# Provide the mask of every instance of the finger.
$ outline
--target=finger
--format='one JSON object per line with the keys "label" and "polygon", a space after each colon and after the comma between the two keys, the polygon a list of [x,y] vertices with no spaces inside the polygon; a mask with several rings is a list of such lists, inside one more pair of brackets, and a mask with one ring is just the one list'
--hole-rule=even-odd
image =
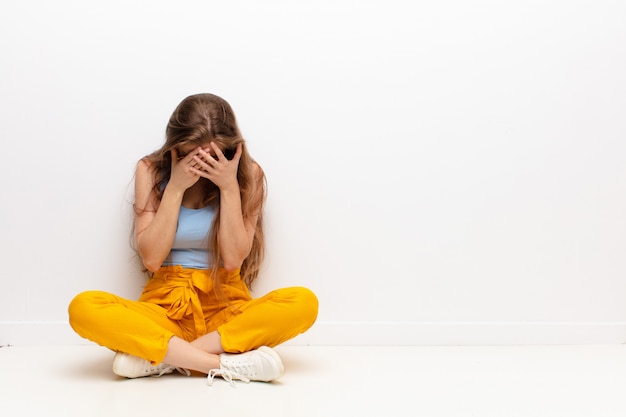
{"label": "finger", "polygon": [[207,171],[213,167],[206,162],[204,161],[202,157],[203,153],[207,155],[210,161],[213,160],[207,153],[202,150],[201,150],[198,155],[194,155],[193,159],[193,163],[194,163],[193,167],[199,170],[206,171]]}
{"label": "finger", "polygon": [[206,172],[204,171],[196,165],[190,165],[188,169],[189,169],[190,172],[197,176],[205,177],[206,176]]}
{"label": "finger", "polygon": [[187,154],[184,159],[190,162],[194,159],[195,155],[196,157],[202,149],[201,147],[197,147],[197,148]]}
{"label": "finger", "polygon": [[213,142],[211,142],[210,145],[215,154],[218,161],[222,161],[226,159],[223,153],[219,147]]}
{"label": "finger", "polygon": [[210,172],[202,168],[199,168],[194,165],[189,167],[190,173],[191,171],[194,175],[207,179],[212,180],[213,177],[212,177]]}
{"label": "finger", "polygon": [[213,156],[210,152],[214,149],[210,148],[201,148],[199,151],[199,155],[202,161],[207,164],[214,167],[217,162],[218,161],[217,156]]}
{"label": "finger", "polygon": [[191,167],[191,165],[195,164],[194,158],[198,153],[198,149],[200,148],[196,148],[188,153],[181,157],[177,155],[178,156],[177,161],[178,163],[182,163],[187,167]]}
{"label": "finger", "polygon": [[236,151],[233,157],[232,161],[234,161],[237,163],[238,163],[240,159],[243,152],[243,145],[242,143],[238,143],[236,149]]}

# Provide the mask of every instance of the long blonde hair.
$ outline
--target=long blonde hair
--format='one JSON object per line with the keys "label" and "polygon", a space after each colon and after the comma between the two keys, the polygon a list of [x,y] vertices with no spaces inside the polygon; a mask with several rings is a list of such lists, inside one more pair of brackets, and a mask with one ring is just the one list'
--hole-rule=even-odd
{"label": "long blonde hair", "polygon": [[[154,177],[153,195],[155,196],[155,208],[158,206],[171,173],[171,149],[186,144],[205,145],[210,142],[214,142],[221,148],[228,159],[232,158],[239,143],[243,146],[238,168],[237,177],[240,189],[243,219],[259,213],[250,253],[241,266],[240,275],[249,288],[257,277],[265,254],[263,223],[263,207],[266,195],[266,183],[265,176],[261,168],[250,156],[231,107],[224,99],[213,94],[206,93],[188,96],[177,107],[171,116],[166,129],[166,139],[164,145],[158,150],[143,158],[151,166]],[[216,207],[216,214],[209,232],[208,249],[212,257],[214,279],[219,280],[218,271],[222,263],[218,237],[220,225],[220,197],[219,188],[207,180],[202,205],[212,205]]]}

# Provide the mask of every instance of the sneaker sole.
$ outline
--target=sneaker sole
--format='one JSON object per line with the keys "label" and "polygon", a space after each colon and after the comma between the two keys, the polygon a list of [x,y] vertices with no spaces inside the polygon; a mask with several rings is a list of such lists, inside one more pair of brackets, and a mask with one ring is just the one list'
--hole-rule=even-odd
{"label": "sneaker sole", "polygon": [[122,377],[131,378],[131,376],[129,376],[124,372],[123,371],[125,367],[124,361],[125,363],[126,359],[126,354],[117,352],[115,355],[112,366],[113,369],[112,369],[115,374]]}
{"label": "sneaker sole", "polygon": [[273,358],[275,363],[278,365],[278,375],[275,379],[276,379],[284,375],[285,370],[284,369],[284,365],[281,358],[272,348],[266,346],[262,346],[257,349],[257,350]]}
{"label": "sneaker sole", "polygon": [[[113,360],[112,369],[115,374],[119,376],[131,379],[153,376],[158,375],[155,373],[145,373],[141,372],[141,369],[137,369],[136,358],[134,358],[130,355],[122,352],[117,352]],[[173,371],[170,371],[165,373],[168,374]]]}

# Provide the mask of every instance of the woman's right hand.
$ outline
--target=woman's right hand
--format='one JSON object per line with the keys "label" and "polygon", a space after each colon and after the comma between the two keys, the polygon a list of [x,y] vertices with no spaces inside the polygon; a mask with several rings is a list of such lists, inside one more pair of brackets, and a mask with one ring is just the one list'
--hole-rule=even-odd
{"label": "woman's right hand", "polygon": [[181,192],[183,192],[193,185],[199,180],[200,176],[193,171],[193,167],[197,164],[193,159],[198,153],[199,148],[195,149],[179,160],[176,148],[171,149],[171,173],[168,185],[174,187]]}

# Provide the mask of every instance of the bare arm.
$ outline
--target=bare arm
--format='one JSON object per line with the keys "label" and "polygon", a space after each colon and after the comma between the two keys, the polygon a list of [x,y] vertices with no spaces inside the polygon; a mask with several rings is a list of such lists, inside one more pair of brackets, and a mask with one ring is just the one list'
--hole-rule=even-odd
{"label": "bare arm", "polygon": [[172,150],[172,172],[171,177],[164,191],[161,201],[155,207],[153,190],[154,180],[149,164],[143,160],[139,162],[136,169],[135,192],[135,204],[136,208],[135,225],[135,236],[137,248],[145,267],[153,272],[159,269],[171,250],[174,240],[180,208],[185,190],[195,183],[200,177],[191,171],[190,164],[196,152],[192,152],[180,161],[177,160],[177,152]]}
{"label": "bare arm", "polygon": [[[255,213],[244,218],[242,211],[242,205],[239,185],[237,179],[237,170],[242,151],[239,145],[233,159],[229,161],[215,144],[211,142],[211,147],[217,156],[217,160],[210,156],[205,150],[201,150],[196,158],[202,169],[197,171],[202,176],[210,180],[220,188],[220,227],[218,237],[220,253],[225,269],[230,270],[238,269],[249,254],[251,249],[259,213]],[[260,168],[256,166],[255,172],[256,176],[262,175]],[[262,187],[257,187],[257,193],[263,193]]]}
{"label": "bare arm", "polygon": [[218,238],[220,244],[221,254],[224,264],[224,268],[228,270],[233,270],[241,267],[242,263],[249,254],[251,249],[258,219],[258,212],[248,217],[243,217],[241,203],[241,199],[238,185],[232,189],[226,189],[221,192],[220,207],[220,226]]}

